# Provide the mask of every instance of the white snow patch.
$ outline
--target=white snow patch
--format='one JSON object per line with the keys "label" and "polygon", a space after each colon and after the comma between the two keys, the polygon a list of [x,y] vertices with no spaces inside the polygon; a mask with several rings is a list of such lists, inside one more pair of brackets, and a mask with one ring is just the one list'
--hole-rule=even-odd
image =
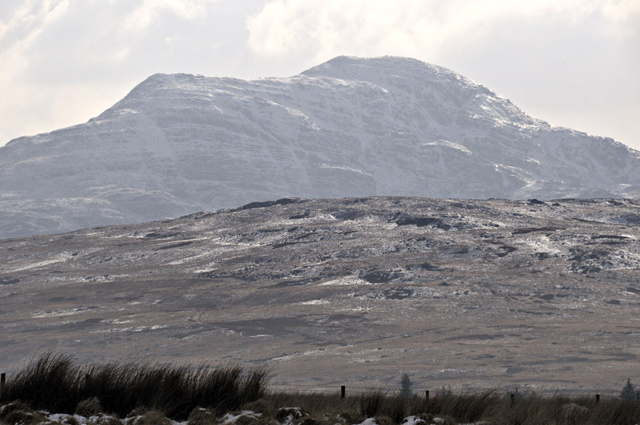
{"label": "white snow patch", "polygon": [[68,309],[64,310],[42,311],[38,311],[32,314],[32,318],[39,318],[58,317],[67,316],[81,313],[87,311],[96,309],[98,307],[80,307],[76,308]]}
{"label": "white snow patch", "polygon": [[377,423],[374,418],[369,418],[367,419],[366,419],[358,425],[377,425]]}
{"label": "white snow patch", "polygon": [[131,320],[125,320],[117,319],[114,319],[110,320],[103,320],[102,323],[117,324],[125,324],[130,323],[133,321]]}
{"label": "white snow patch", "polygon": [[305,416],[305,414],[301,408],[299,407],[285,407],[279,409],[279,413],[281,411],[289,412],[288,416],[286,418],[283,422],[279,423],[282,425],[293,425],[295,419],[299,419]]}
{"label": "white snow patch", "polygon": [[544,235],[538,235],[540,236],[531,237],[524,239],[526,240],[521,241],[532,248],[534,252],[539,253],[558,254],[562,254],[564,251],[558,248],[555,242],[551,240],[548,236]]}
{"label": "white snow patch", "polygon": [[331,280],[320,284],[317,286],[338,286],[359,285],[373,285],[373,284],[362,279],[358,278],[354,276],[347,276],[342,278]]}
{"label": "white snow patch", "polygon": [[52,259],[30,264],[29,265],[14,269],[9,269],[8,272],[15,272],[33,269],[35,268],[42,267],[57,263],[66,261],[73,257],[72,256],[71,253],[63,253]]}
{"label": "white snow patch", "polygon": [[327,169],[331,169],[342,170],[364,175],[371,176],[371,174],[359,169],[357,169],[345,166],[336,166],[325,164],[321,164],[320,163],[319,168]]}
{"label": "white snow patch", "polygon": [[323,305],[330,304],[330,302],[328,300],[324,299],[314,299],[316,300],[312,300],[299,303],[302,305]]}
{"label": "white snow patch", "polygon": [[442,146],[461,151],[467,154],[468,155],[473,155],[472,151],[471,151],[465,147],[459,144],[455,143],[445,140],[438,140],[433,142],[427,143],[425,143],[421,146]]}
{"label": "white snow patch", "polygon": [[258,413],[248,410],[246,410],[236,415],[229,413],[223,416],[220,420],[222,425],[233,424],[241,417],[245,416],[254,419],[259,419],[262,415]]}
{"label": "white snow patch", "polygon": [[76,414],[72,415],[68,414],[50,414],[48,417],[52,422],[63,423],[64,420],[67,423],[73,423],[68,421],[71,419],[75,419],[80,425],[84,425],[88,423],[88,419],[82,416]]}
{"label": "white snow patch", "polygon": [[164,329],[169,326],[163,325],[155,325],[153,326],[137,326],[122,328],[115,328],[90,332],[93,333],[103,333],[124,332],[135,332],[133,333],[148,331],[152,331]]}
{"label": "white snow patch", "polygon": [[418,417],[414,416],[410,416],[406,418],[405,418],[401,425],[415,425],[424,424],[425,422],[424,420]]}

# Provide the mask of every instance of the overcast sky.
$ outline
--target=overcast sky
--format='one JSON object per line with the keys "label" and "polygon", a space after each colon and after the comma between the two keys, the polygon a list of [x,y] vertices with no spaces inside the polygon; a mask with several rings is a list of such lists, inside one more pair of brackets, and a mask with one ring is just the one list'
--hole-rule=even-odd
{"label": "overcast sky", "polygon": [[530,115],[557,125],[612,138],[640,150],[640,0],[222,0],[0,0],[0,146],[16,137],[44,132],[87,121],[120,100],[138,83],[156,72],[177,72],[246,78],[294,75],[339,55],[372,56],[391,55],[411,57],[452,69],[505,96]]}

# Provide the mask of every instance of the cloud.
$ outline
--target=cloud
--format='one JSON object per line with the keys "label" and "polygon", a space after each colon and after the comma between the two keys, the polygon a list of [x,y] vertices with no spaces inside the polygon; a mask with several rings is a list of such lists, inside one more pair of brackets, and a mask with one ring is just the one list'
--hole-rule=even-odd
{"label": "cloud", "polygon": [[309,67],[339,55],[374,56],[391,55],[412,57],[450,68],[484,84],[512,100],[530,114],[556,125],[576,128],[595,134],[611,136],[640,149],[640,124],[630,119],[628,111],[637,111],[640,95],[640,4],[638,0],[533,0],[519,2],[508,0],[398,0],[394,2],[371,0],[269,0],[260,11],[247,19],[248,47],[263,60],[295,60]]}
{"label": "cloud", "polygon": [[322,2],[311,2],[304,0],[276,0],[270,2],[257,14],[248,19],[249,46],[256,54],[275,57],[292,54],[304,54],[316,61],[350,50],[356,53],[369,54],[383,53],[391,50],[415,56],[416,52],[438,53],[442,49],[448,49],[453,42],[478,43],[497,23],[525,17],[530,21],[547,22],[561,21],[567,25],[575,25],[595,15],[599,18],[602,31],[612,36],[633,37],[637,31],[640,12],[640,2],[633,0],[565,0],[561,2],[554,0],[530,0],[526,2],[514,2],[510,0],[400,0],[395,2],[368,0],[326,0]]}
{"label": "cloud", "polygon": [[636,142],[640,127],[627,111],[637,111],[640,97],[640,0],[528,0],[524,2],[501,0],[273,0],[0,0],[0,145],[17,136],[51,130],[82,122],[110,107],[138,83],[155,72],[181,72],[247,78],[293,75],[338,55],[378,56],[385,55],[409,56],[451,68],[507,96],[528,112],[559,125],[571,126],[599,134],[613,135],[626,143]]}
{"label": "cloud", "polygon": [[125,19],[124,28],[128,30],[141,31],[149,27],[158,17],[159,13],[164,11],[168,11],[183,19],[193,19],[206,16],[206,6],[219,0],[145,0]]}
{"label": "cloud", "polygon": [[[17,9],[0,38],[0,55],[8,50],[18,51],[30,61],[29,72],[25,77],[35,81],[68,79],[76,82],[90,74],[101,73],[103,77],[116,76],[112,70],[127,61],[136,62],[130,55],[137,48],[142,49],[141,44],[150,43],[157,48],[166,38],[178,35],[185,29],[178,24],[204,18],[207,14],[207,6],[214,4],[216,0],[31,0]],[[164,35],[158,38],[158,28]]]}
{"label": "cloud", "polygon": [[197,72],[199,58],[209,56],[219,43],[210,39],[215,30],[207,29],[207,19],[220,0],[2,0],[3,4],[0,14],[0,132],[0,146],[13,137],[49,130],[90,118],[113,104],[137,83],[155,72]]}

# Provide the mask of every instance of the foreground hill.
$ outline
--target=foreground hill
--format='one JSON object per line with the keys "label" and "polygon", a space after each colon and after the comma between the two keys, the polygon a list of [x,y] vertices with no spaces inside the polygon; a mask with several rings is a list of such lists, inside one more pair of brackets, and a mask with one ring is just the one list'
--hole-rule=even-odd
{"label": "foreground hill", "polygon": [[138,85],[121,101],[88,123],[41,135],[16,139],[0,149],[0,238],[59,232],[108,224],[142,222],[206,210],[237,207],[248,202],[286,197],[333,198],[382,195],[457,198],[549,199],[567,197],[637,197],[640,193],[640,154],[612,140],[549,125],[526,115],[508,100],[452,71],[411,59],[392,57],[368,59],[340,57],[292,77],[247,81],[231,78],[212,78],[190,75],[155,75]]}
{"label": "foreground hill", "polygon": [[638,376],[640,345],[636,321],[640,295],[640,202],[627,200],[564,200],[555,202],[486,200],[440,200],[398,197],[333,200],[286,199],[212,213],[200,213],[173,220],[145,224],[88,229],[66,234],[0,241],[0,342],[5,370],[18,369],[35,351],[49,348],[75,354],[81,361],[114,359],[129,355],[166,361],[267,363],[273,372],[272,386],[366,387],[397,384],[401,372],[408,372],[418,388],[514,386],[620,389],[628,377]]}

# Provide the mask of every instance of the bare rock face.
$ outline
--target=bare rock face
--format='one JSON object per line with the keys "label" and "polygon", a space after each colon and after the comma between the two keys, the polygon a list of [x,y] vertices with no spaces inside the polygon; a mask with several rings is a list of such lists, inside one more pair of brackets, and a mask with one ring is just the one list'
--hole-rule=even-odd
{"label": "bare rock face", "polygon": [[637,197],[640,192],[640,153],[612,140],[552,126],[527,116],[512,103],[480,85],[446,69],[411,59],[392,57],[369,59],[339,57],[291,78],[269,78],[249,81],[188,75],[154,75],[137,86],[124,99],[88,123],[32,137],[18,138],[0,149],[0,238],[59,232],[99,225],[140,222],[177,216],[198,211],[234,207],[251,202],[287,197],[328,198],[383,195],[449,198],[488,198]]}

